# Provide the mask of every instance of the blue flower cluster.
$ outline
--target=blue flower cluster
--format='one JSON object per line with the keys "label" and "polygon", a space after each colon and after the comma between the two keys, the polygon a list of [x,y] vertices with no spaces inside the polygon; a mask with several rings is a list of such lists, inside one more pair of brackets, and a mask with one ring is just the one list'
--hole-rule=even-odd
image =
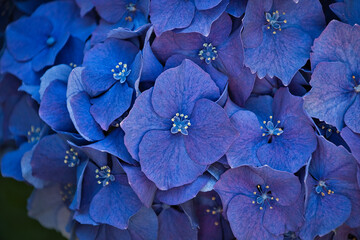
{"label": "blue flower cluster", "polygon": [[255,240],[262,239],[295,240],[332,239],[337,240],[360,239],[360,25],[360,0],[329,1],[309,0],[64,0],[49,1],[29,0],[7,0],[1,13],[0,104],[0,138],[2,146],[11,145],[15,150],[6,153],[1,160],[1,174],[32,185],[35,189],[28,202],[28,214],[46,227],[56,229],[69,239],[90,240],[142,240],[213,240]]}

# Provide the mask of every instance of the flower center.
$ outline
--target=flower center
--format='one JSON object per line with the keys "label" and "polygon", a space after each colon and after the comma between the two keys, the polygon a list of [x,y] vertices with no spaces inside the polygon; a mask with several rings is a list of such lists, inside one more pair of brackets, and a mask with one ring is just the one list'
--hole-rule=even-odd
{"label": "flower center", "polygon": [[60,190],[60,194],[62,198],[62,200],[66,205],[70,205],[72,201],[76,191],[76,186],[74,184],[70,183],[63,185]]}
{"label": "flower center", "polygon": [[188,130],[187,130],[189,126],[191,126],[190,120],[189,120],[187,115],[176,113],[176,114],[171,120],[173,123],[171,130],[172,135],[173,134],[177,134],[176,133],[180,132],[184,135],[188,135]]}
{"label": "flower center", "polygon": [[64,163],[68,165],[68,167],[73,167],[77,166],[80,162],[80,159],[78,157],[78,152],[77,152],[72,148],[69,149],[71,150],[66,151],[66,154],[64,158]]}
{"label": "flower center", "polygon": [[278,120],[275,126],[273,122],[273,118],[274,117],[270,116],[270,120],[268,121],[263,121],[263,123],[265,126],[266,127],[261,126],[260,128],[265,132],[261,135],[264,136],[280,136],[283,132],[282,128],[278,128],[279,123],[282,121]]}
{"label": "flower center", "polygon": [[108,185],[110,181],[115,181],[115,179],[114,175],[111,174],[111,171],[109,167],[107,166],[102,166],[100,169],[96,169],[95,172],[96,173],[96,177],[98,180],[98,184],[102,184],[104,186]]}
{"label": "flower center", "polygon": [[[223,208],[222,207],[217,205],[216,202],[216,197],[214,196],[210,198],[212,199],[211,200],[215,202],[216,203],[212,206],[214,207],[208,207],[210,208],[206,209],[206,214],[217,215],[218,215],[222,214],[223,210]],[[216,221],[214,223],[215,226],[218,226],[220,222]],[[210,202],[211,205],[214,203]]]}
{"label": "flower center", "polygon": [[55,40],[54,38],[50,36],[47,40],[46,43],[49,47],[54,45],[56,41]]}
{"label": "flower center", "polygon": [[218,56],[217,52],[216,47],[215,47],[210,43],[204,43],[203,46],[204,47],[201,51],[200,49],[198,56],[199,55],[201,60],[205,60],[206,64],[210,64],[212,60],[213,62]]}
{"label": "flower center", "polygon": [[135,12],[137,9],[136,8],[136,4],[134,3],[129,3],[126,8],[127,10],[127,11],[131,12]]}
{"label": "flower center", "polygon": [[255,200],[252,201],[252,204],[256,204],[260,205],[259,209],[262,210],[266,207],[268,207],[271,209],[273,209],[274,208],[270,205],[272,201],[279,201],[279,198],[275,198],[273,197],[268,185],[265,186],[265,189],[263,189],[261,185],[257,185],[257,191],[252,192],[255,196]]}
{"label": "flower center", "polygon": [[330,186],[327,186],[326,182],[322,180],[321,180],[317,182],[319,183],[315,186],[315,191],[317,194],[321,194],[321,196],[325,197],[325,191],[328,195],[333,194],[334,194],[334,190],[333,192],[329,187]]}
{"label": "flower center", "polygon": [[120,81],[120,83],[124,83],[131,72],[130,68],[128,71],[128,67],[127,64],[123,64],[122,62],[119,62],[118,65],[116,65],[115,69],[112,69],[111,71],[113,74],[113,78]]}
{"label": "flower center", "polygon": [[[276,11],[271,14],[272,13],[265,13],[265,15],[267,23],[267,29],[273,29],[273,34],[276,34],[276,30],[282,31],[281,24],[286,24],[287,22],[287,20],[280,20],[280,14],[278,10],[276,10]],[[285,12],[283,12],[282,15],[285,15]]]}
{"label": "flower center", "polygon": [[28,131],[28,137],[27,135],[28,139],[28,142],[31,143],[37,142],[40,138],[40,134],[41,128],[39,127],[35,128],[34,126],[31,126],[30,131]]}

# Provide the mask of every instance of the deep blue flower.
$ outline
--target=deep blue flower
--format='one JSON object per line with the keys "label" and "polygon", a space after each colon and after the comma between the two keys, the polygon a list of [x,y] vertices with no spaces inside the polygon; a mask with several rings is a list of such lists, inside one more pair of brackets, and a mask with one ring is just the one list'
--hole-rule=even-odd
{"label": "deep blue flower", "polygon": [[123,115],[129,108],[131,104],[135,88],[139,77],[141,65],[141,59],[139,50],[135,45],[128,41],[113,39],[107,39],[104,43],[100,43],[86,52],[83,63],[84,69],[81,74],[82,81],[86,87],[89,94],[92,98],[90,101],[91,105],[90,112],[94,119],[100,126],[103,130],[107,131],[112,123]]}
{"label": "deep blue flower", "polygon": [[119,163],[118,159],[108,157],[106,153],[100,152],[87,147],[80,148],[86,152],[90,160],[81,164],[77,168],[77,188],[75,197],[71,207],[75,212],[74,219],[82,224],[89,224],[94,225],[103,224],[107,224],[120,229],[126,229],[129,224],[129,219],[141,209],[142,204],[128,183],[126,176]]}
{"label": "deep blue flower", "polygon": [[360,61],[358,44],[357,42],[360,36],[360,28],[358,25],[352,26],[333,20],[327,27],[321,35],[315,42],[313,48],[313,53],[311,56],[311,63],[314,70],[310,84],[313,87],[305,98],[305,109],[310,115],[336,127],[340,131],[346,125],[355,132],[360,133],[360,123],[359,119],[360,105],[360,71],[359,67]]}
{"label": "deep blue flower", "polygon": [[307,173],[305,180],[306,186],[306,200],[305,223],[299,235],[305,239],[312,239],[317,235],[323,236],[334,229],[345,223],[351,227],[360,227],[360,219],[358,218],[360,210],[360,190],[356,180],[357,170],[356,160],[341,146],[337,146],[329,142],[322,137],[318,137],[318,148],[313,154]]}
{"label": "deep blue flower", "polygon": [[[152,48],[154,52],[165,65],[166,68],[174,67],[180,64],[184,58],[190,59],[201,67],[210,74],[222,93],[228,81],[232,97],[242,105],[249,96],[254,84],[254,77],[247,68],[243,67],[243,49],[240,38],[240,28],[232,33],[232,23],[230,17],[225,13],[218,18],[212,25],[209,36],[205,37],[198,33],[181,33],[167,32],[156,38],[152,44]],[[223,75],[225,73],[227,77]]]}
{"label": "deep blue flower", "polygon": [[267,96],[252,97],[246,102],[245,106],[249,111],[239,108],[232,110],[228,105],[227,109],[232,122],[240,134],[226,154],[228,162],[231,167],[237,167],[243,165],[249,165],[258,166],[267,165],[275,169],[292,172],[296,172],[307,163],[312,153],[316,148],[316,139],[315,132],[309,119],[305,114],[302,107],[303,103],[302,99],[291,95],[287,88],[282,88],[276,91],[274,98]]}
{"label": "deep blue flower", "polygon": [[284,239],[281,235],[290,231],[296,231],[302,224],[303,219],[302,214],[303,195],[301,193],[301,185],[297,177],[290,173],[277,171],[266,166],[259,168],[255,168],[247,166],[243,166],[235,169],[230,169],[223,174],[215,185],[215,189],[220,195],[224,208],[224,212],[228,219],[232,230],[237,239]]}
{"label": "deep blue flower", "polygon": [[198,32],[205,36],[208,36],[210,32],[210,28],[213,22],[220,17],[225,10],[230,0],[193,0],[189,1],[177,0],[152,0],[150,4],[150,19],[153,24],[156,35],[159,36],[164,32],[175,29],[179,32],[185,33]]}
{"label": "deep blue flower", "polygon": [[261,78],[267,75],[271,77],[275,76],[281,79],[284,85],[287,86],[297,71],[306,63],[310,56],[310,52],[313,41],[321,32],[325,24],[321,5],[318,0],[303,0],[296,4],[292,1],[288,0],[256,0],[248,2],[243,22],[244,28],[242,34],[245,50],[245,65],[247,66]]}
{"label": "deep blue flower", "polygon": [[[206,170],[207,166],[220,159],[225,153],[236,136],[236,133],[224,111],[218,104],[214,103],[220,96],[219,88],[215,84],[208,74],[190,60],[184,60],[180,66],[166,70],[157,79],[154,87],[146,91],[139,96],[128,116],[121,124],[125,134],[125,144],[133,158],[140,162],[141,168],[147,177],[156,184],[159,189],[165,190],[192,182]],[[184,119],[189,120],[186,127],[182,125]],[[182,121],[175,123],[175,117],[181,118]],[[177,128],[179,132],[170,131],[173,127]]]}

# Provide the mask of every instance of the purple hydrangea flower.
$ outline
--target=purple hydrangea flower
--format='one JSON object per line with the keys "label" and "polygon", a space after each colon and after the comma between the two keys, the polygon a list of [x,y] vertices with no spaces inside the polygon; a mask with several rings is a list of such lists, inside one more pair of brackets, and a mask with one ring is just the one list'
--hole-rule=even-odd
{"label": "purple hydrangea flower", "polygon": [[359,118],[360,108],[360,72],[359,67],[360,61],[358,44],[358,40],[360,36],[360,28],[358,25],[352,26],[333,20],[327,27],[318,39],[315,41],[311,58],[312,67],[314,70],[310,84],[312,88],[308,94],[304,99],[306,111],[312,116],[324,121],[329,124],[334,125],[340,132],[345,123],[354,132],[360,133],[360,122]]}
{"label": "purple hydrangea flower", "polygon": [[360,211],[360,190],[356,180],[357,170],[356,160],[341,146],[337,146],[329,142],[322,137],[318,137],[318,148],[313,154],[312,159],[308,168],[307,175],[305,179],[306,187],[306,200],[305,223],[299,235],[305,239],[312,239],[317,235],[323,236],[334,229],[345,223],[351,227],[356,227],[360,226],[360,221],[359,217]]}
{"label": "purple hydrangea flower", "polygon": [[295,74],[307,61],[310,55],[310,51],[314,38],[320,34],[325,24],[321,5],[318,0],[303,0],[298,3],[288,0],[257,0],[248,2],[243,22],[244,28],[242,34],[245,50],[245,65],[247,66],[261,78],[267,75],[271,77],[275,76],[281,79],[284,85],[287,86]]}
{"label": "purple hydrangea flower", "polygon": [[218,104],[214,103],[220,96],[220,91],[208,74],[190,60],[184,60],[180,66],[166,70],[157,79],[154,87],[142,93],[137,99],[127,118],[121,124],[125,134],[125,144],[133,158],[140,162],[141,169],[150,180],[154,182],[159,189],[165,190],[192,182],[206,170],[207,166],[220,159],[225,153],[236,136],[236,133],[224,111]]}
{"label": "purple hydrangea flower", "polygon": [[302,208],[303,196],[301,193],[301,185],[297,177],[290,173],[277,171],[266,166],[259,168],[255,168],[247,166],[243,166],[235,169],[230,169],[221,176],[219,181],[215,185],[215,189],[220,195],[224,208],[224,212],[228,219],[232,230],[237,239],[283,239],[282,234],[292,231],[296,231],[302,224],[303,219],[302,214]]}
{"label": "purple hydrangea flower", "polygon": [[189,1],[177,0],[152,0],[150,4],[150,19],[154,26],[155,33],[158,36],[167,31],[175,29],[179,32],[187,33],[194,32],[198,32],[205,36],[208,36],[210,32],[210,28],[213,22],[220,17],[225,10],[230,0],[193,0]]}
{"label": "purple hydrangea flower", "polygon": [[227,108],[232,122],[240,133],[238,137],[232,145],[226,155],[229,164],[232,168],[244,165],[249,165],[258,166],[267,165],[275,169],[292,172],[296,172],[307,163],[312,153],[316,148],[316,138],[314,130],[310,121],[302,109],[303,100],[299,97],[292,96],[287,88],[282,88],[277,90],[273,98],[269,96],[263,96],[253,97],[248,100],[245,106],[249,111],[242,109],[237,109],[233,111]]}

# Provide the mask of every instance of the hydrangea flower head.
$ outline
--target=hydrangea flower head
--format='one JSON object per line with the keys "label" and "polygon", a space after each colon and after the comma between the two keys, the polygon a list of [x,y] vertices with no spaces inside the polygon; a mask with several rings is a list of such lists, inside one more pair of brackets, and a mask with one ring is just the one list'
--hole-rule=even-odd
{"label": "hydrangea flower head", "polygon": [[306,185],[306,200],[305,223],[301,231],[300,236],[305,239],[312,239],[317,235],[323,236],[334,229],[345,223],[351,227],[356,227],[360,226],[359,212],[360,210],[359,206],[360,190],[357,181],[357,168],[356,160],[341,146],[336,146],[326,140],[322,137],[318,137],[318,148],[313,154],[305,181]]}
{"label": "hydrangea flower head", "polygon": [[231,167],[237,167],[243,165],[249,165],[258,166],[267,165],[278,170],[293,172],[297,171],[306,164],[310,157],[312,152],[316,149],[316,139],[314,130],[311,125],[311,123],[305,114],[302,107],[303,103],[302,99],[291,95],[286,87],[277,90],[273,98],[269,96],[262,96],[250,98],[244,106],[251,111],[243,110],[238,110],[231,116],[231,120],[239,132],[239,135],[226,154],[228,162]]}
{"label": "hydrangea flower head", "polygon": [[301,185],[297,177],[292,174],[274,170],[266,166],[259,168],[255,168],[247,166],[243,166],[238,168],[229,170],[222,175],[220,179],[215,185],[215,189],[221,197],[225,213],[230,223],[231,228],[236,238],[241,239],[283,239],[281,235],[290,231],[295,231],[302,225],[302,210],[299,204],[302,200],[301,189]]}
{"label": "hydrangea flower head", "polygon": [[234,129],[222,108],[214,102],[220,97],[219,89],[209,75],[190,60],[184,60],[180,66],[166,70],[157,79],[154,87],[139,95],[128,117],[120,124],[125,133],[125,143],[131,155],[140,162],[142,170],[148,178],[156,184],[159,189],[165,190],[192,182],[205,171],[208,165],[220,159],[225,153],[236,136]]}
{"label": "hydrangea flower head", "polygon": [[295,74],[308,60],[313,40],[319,35],[325,23],[320,2],[311,0],[303,0],[298,3],[287,0],[257,0],[248,2],[243,22],[244,28],[242,34],[245,50],[245,65],[247,66],[261,78],[267,75],[271,77],[275,76],[281,79],[284,85],[287,86]]}

